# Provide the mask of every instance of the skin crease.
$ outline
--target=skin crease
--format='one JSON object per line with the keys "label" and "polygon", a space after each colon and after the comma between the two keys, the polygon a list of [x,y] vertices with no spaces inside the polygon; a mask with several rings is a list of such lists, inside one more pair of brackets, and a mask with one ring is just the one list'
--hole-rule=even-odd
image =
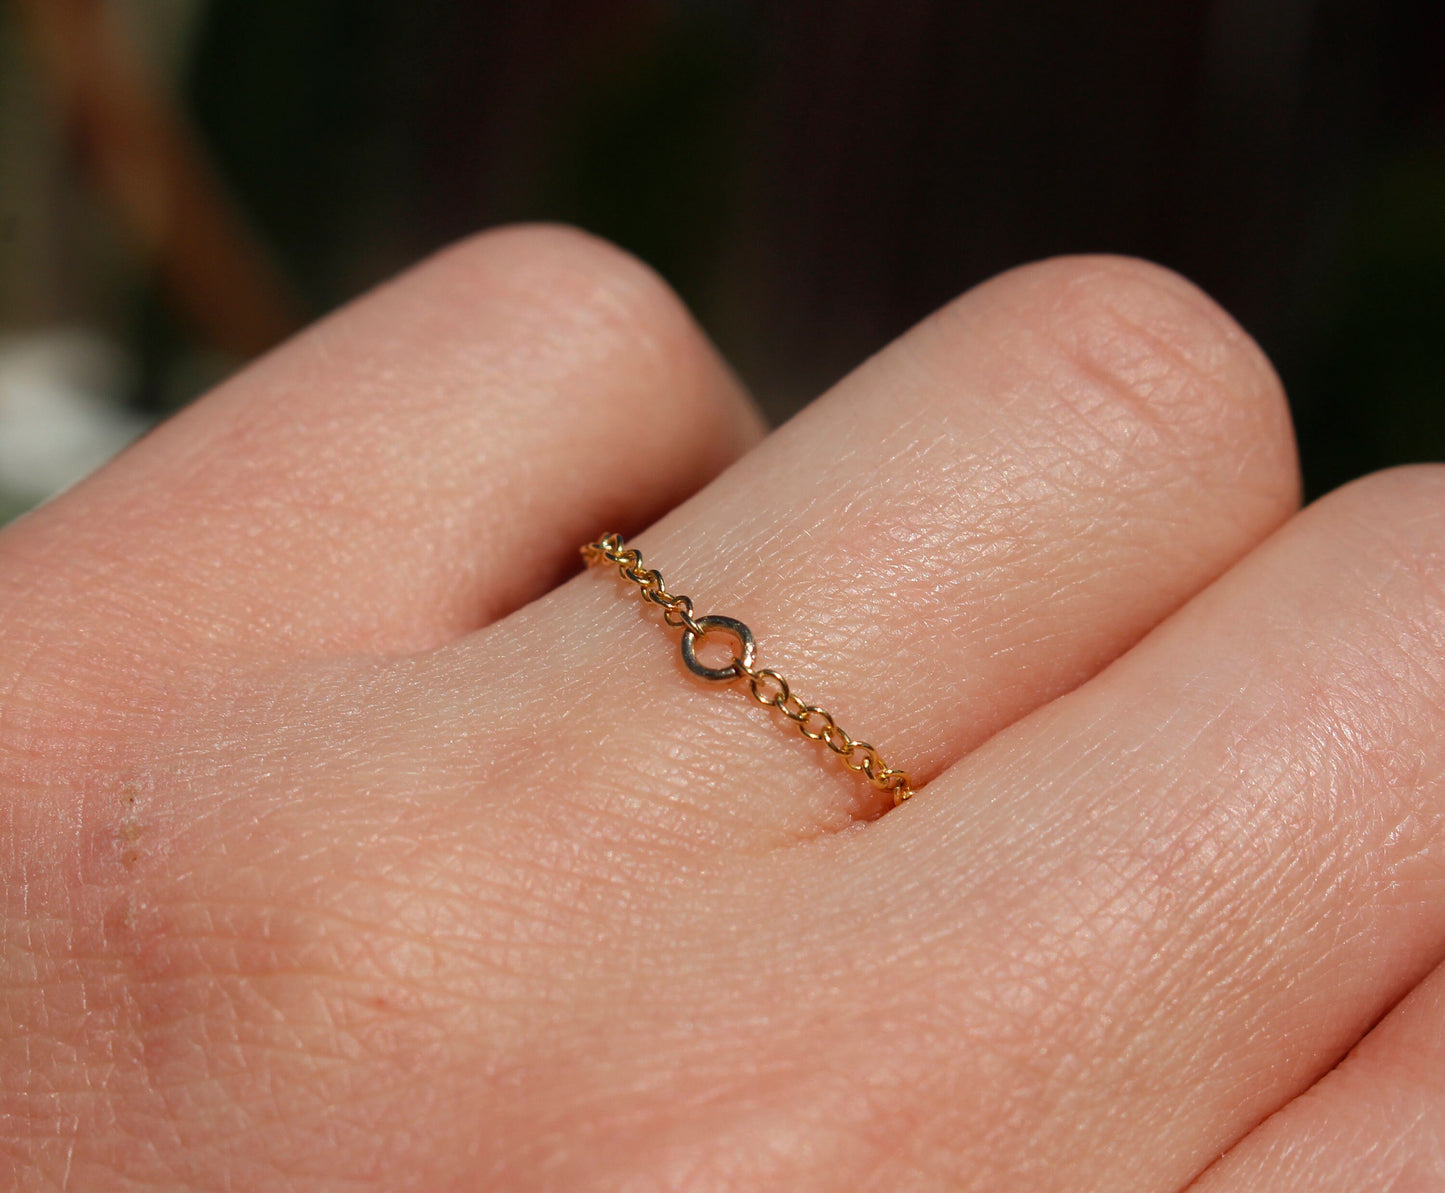
{"label": "skin crease", "polygon": [[[1153,265],[1110,258],[1059,259],[1011,272],[950,303],[768,437],[738,385],[662,283],[619,251],[568,229],[501,229],[449,250],[253,366],[79,487],[0,533],[0,790],[4,790],[0,1174],[12,1189],[665,1191],[1430,1189],[1445,1181],[1439,1139],[1445,889],[1445,474],[1427,467],[1369,477],[1299,513],[1293,442],[1277,379],[1249,339],[1198,290]],[[703,685],[681,669],[674,634],[613,575],[578,571],[577,544],[609,528],[624,531],[675,590],[753,627],[760,657],[917,779],[919,796],[895,812],[739,689]]]}
{"label": "skin crease", "polygon": [[1261,1126],[1200,1179],[1194,1193],[1239,1189],[1308,1190],[1330,1193],[1367,1189],[1406,1193],[1426,1193],[1439,1187],[1445,1163],[1445,968],[1437,968],[1358,1045],[1339,1067]]}

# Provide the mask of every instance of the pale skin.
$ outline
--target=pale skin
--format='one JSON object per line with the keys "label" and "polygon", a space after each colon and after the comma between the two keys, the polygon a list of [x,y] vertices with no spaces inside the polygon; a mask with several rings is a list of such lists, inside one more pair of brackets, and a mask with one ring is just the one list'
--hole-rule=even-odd
{"label": "pale skin", "polygon": [[[1436,1190],[1445,1180],[1445,750],[1445,470],[1415,467],[1363,479],[1301,511],[1292,431],[1276,375],[1244,333],[1202,293],[1162,268],[1108,257],[1044,262],[988,282],[927,319],[772,434],[680,304],[653,274],[614,248],[564,228],[493,231],[440,255],[285,345],[142,441],[90,480],[0,533],[0,789],[4,792],[0,1114],[4,1187],[24,1190],[581,1191],[592,1193]],[[688,675],[672,632],[611,572],[580,570],[579,543],[617,529],[703,611],[742,619],[769,665],[913,776],[919,794],[898,810],[744,694]]]}

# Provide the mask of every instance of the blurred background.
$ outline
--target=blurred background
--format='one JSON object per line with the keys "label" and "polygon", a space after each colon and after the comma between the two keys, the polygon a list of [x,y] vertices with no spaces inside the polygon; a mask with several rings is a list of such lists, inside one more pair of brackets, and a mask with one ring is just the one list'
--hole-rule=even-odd
{"label": "blurred background", "polygon": [[998,270],[1051,253],[1104,250],[1144,255],[1183,271],[1215,295],[1271,353],[1291,394],[1311,496],[1387,463],[1445,457],[1445,4],[1355,0],[539,0],[0,0],[0,521],[71,482],[150,425],[301,325],[446,242],[496,222],[540,218],[573,221],[638,253],[674,284],[777,422],[937,305]]}

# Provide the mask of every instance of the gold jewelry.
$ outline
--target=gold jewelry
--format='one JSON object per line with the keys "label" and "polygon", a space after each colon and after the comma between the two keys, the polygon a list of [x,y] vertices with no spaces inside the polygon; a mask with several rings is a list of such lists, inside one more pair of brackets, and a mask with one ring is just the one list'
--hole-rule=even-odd
{"label": "gold jewelry", "polygon": [[[669,594],[659,571],[645,567],[639,551],[625,547],[621,536],[613,532],[579,548],[588,565],[615,564],[621,577],[638,585],[640,598],[663,609],[663,618],[667,625],[684,630],[680,644],[683,661],[693,674],[707,681],[729,683],[746,677],[751,697],[759,704],[776,709],[796,725],[803,736],[827,746],[851,770],[865,776],[876,789],[891,793],[895,806],[914,795],[906,772],[887,766],[876,747],[851,737],[824,708],[809,704],[793,693],[788,681],[774,669],[754,667],[755,645],[750,627],[733,618],[715,615],[693,617],[693,602],[688,596]],[[713,631],[729,636],[738,644],[731,663],[722,667],[708,667],[697,660],[696,643]]]}

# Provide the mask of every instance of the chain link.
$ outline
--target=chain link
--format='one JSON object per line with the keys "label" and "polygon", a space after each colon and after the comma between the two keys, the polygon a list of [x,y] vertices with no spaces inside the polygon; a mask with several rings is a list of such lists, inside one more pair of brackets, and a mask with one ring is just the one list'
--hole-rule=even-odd
{"label": "chain link", "polygon": [[[734,619],[715,616],[696,617],[690,597],[668,592],[661,573],[644,565],[640,551],[625,546],[620,534],[605,535],[579,549],[589,566],[614,565],[622,578],[638,586],[640,598],[663,609],[663,620],[671,627],[683,630],[683,659],[693,673],[705,679],[726,682],[747,679],[749,696],[758,704],[774,709],[795,725],[803,736],[827,747],[849,770],[863,775],[874,788],[890,794],[896,807],[914,794],[906,772],[888,766],[875,746],[850,736],[826,709],[806,702],[794,692],[788,680],[774,668],[755,668],[752,662],[754,646],[750,629]],[[718,668],[705,667],[696,660],[695,643],[711,631],[733,636],[738,648],[730,665]]]}

